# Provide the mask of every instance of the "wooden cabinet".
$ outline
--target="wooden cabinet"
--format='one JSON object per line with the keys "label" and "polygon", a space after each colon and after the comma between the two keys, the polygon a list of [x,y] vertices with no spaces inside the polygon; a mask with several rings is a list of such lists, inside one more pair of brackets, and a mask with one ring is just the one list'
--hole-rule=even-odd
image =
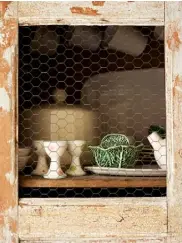
{"label": "wooden cabinet", "polygon": [[[83,2],[0,2],[0,125],[0,133],[1,137],[0,156],[0,242],[10,243],[19,241],[24,242],[99,242],[144,243],[148,242],[155,243],[163,242],[182,243],[182,159],[182,130],[181,126],[182,108],[182,69],[181,65],[182,59],[182,2],[135,2],[131,1],[125,2],[100,1],[88,2]],[[16,155],[18,138],[18,119],[17,106],[18,101],[18,26],[29,25],[132,25],[165,26],[165,69],[166,103],[167,137],[167,162],[168,166],[167,181],[167,197],[153,198],[91,198],[87,199],[69,198],[56,199],[50,198],[43,199],[27,198],[18,199],[18,180],[21,184],[38,183],[18,178],[17,159]],[[122,183],[126,186],[131,183],[139,183],[128,178],[126,181],[117,181],[117,179],[107,183]],[[75,181],[78,188],[81,182],[87,188],[89,181],[79,179]],[[160,179],[155,179],[156,185],[164,185],[165,181]],[[64,182],[71,186],[72,182],[68,180]],[[39,180],[40,186],[47,182]],[[146,187],[149,182],[145,181]],[[103,179],[100,183],[105,183]]]}

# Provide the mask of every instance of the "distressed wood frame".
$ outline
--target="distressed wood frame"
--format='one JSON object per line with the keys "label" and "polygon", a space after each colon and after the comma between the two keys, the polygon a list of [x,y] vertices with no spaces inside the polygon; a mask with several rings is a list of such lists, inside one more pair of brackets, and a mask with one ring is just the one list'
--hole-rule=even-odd
{"label": "distressed wood frame", "polygon": [[1,140],[0,153],[0,163],[1,167],[0,172],[0,242],[17,242],[17,235],[18,211],[17,213],[18,205],[17,169],[17,166],[15,162],[17,132],[16,125],[16,103],[17,67],[18,60],[17,57],[17,41],[18,29],[17,6],[15,2],[13,8],[8,9],[8,2],[2,2],[0,5],[0,134]]}
{"label": "distressed wood frame", "polygon": [[[94,1],[92,2],[0,2],[0,130],[1,139],[0,154],[0,162],[1,166],[0,175],[0,242],[12,243],[17,242],[39,242],[95,242],[142,243],[182,243],[182,140],[181,118],[182,114],[181,104],[182,100],[182,69],[180,62],[182,58],[182,2],[114,2]],[[48,25],[53,24],[96,25],[165,25],[166,93],[167,133],[168,168],[167,198],[151,198],[89,199],[20,199],[18,204],[17,170],[16,159],[16,145],[18,129],[17,130],[18,119],[16,115],[17,85],[17,45],[18,25]]]}

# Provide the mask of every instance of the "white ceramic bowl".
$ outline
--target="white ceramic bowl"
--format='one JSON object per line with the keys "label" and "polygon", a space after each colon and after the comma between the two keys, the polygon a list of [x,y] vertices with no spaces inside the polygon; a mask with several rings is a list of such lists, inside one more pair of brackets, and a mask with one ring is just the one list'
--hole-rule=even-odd
{"label": "white ceramic bowl", "polygon": [[18,151],[18,155],[21,157],[28,156],[30,154],[31,150],[31,148],[19,148]]}
{"label": "white ceramic bowl", "polygon": [[31,157],[32,156],[26,156],[20,157],[19,155],[18,160],[18,168],[19,170],[23,170]]}

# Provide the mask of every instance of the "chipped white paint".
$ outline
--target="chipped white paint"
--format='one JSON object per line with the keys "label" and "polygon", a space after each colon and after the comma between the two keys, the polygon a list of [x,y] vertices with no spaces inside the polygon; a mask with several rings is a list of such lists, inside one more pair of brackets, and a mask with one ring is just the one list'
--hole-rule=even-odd
{"label": "chipped white paint", "polygon": [[4,50],[3,57],[8,63],[11,68],[12,60],[12,55],[14,55],[14,48],[15,47],[11,46],[9,47]]}
{"label": "chipped white paint", "polygon": [[[4,61],[5,60],[6,60],[10,68],[12,65],[12,54],[14,57],[15,53],[14,54],[15,50],[14,46],[9,46],[11,47],[6,48],[3,54]],[[7,80],[9,91],[10,92],[11,92],[12,82],[12,74],[11,69],[8,74]]]}
{"label": "chipped white paint", "polygon": [[11,104],[9,96],[5,88],[0,88],[0,109],[1,107],[3,111],[9,112],[10,110]]}
{"label": "chipped white paint", "polygon": [[15,1],[11,1],[8,5],[6,10],[4,18],[7,19],[13,16],[16,18],[18,18],[17,13],[17,2]]}
{"label": "chipped white paint", "polygon": [[74,198],[57,199],[21,199],[19,205],[19,230],[20,239],[26,239],[31,238],[38,239],[42,237],[58,239],[59,237],[72,238],[79,238],[99,237],[111,237],[115,238],[119,237],[123,237],[123,234],[146,234],[167,234],[167,215],[166,198],[108,198],[84,199]]}
{"label": "chipped white paint", "polygon": [[10,224],[11,226],[10,222],[12,219],[15,223],[17,219],[17,207],[10,207],[9,209],[4,212],[3,213],[3,218],[5,223],[3,229],[3,236],[4,242],[2,243],[11,243],[14,241],[12,240],[14,235],[13,234],[11,231]]}
{"label": "chipped white paint", "polygon": [[7,218],[6,216],[4,219],[5,226],[4,224],[3,231],[3,236],[4,242],[8,243],[12,243],[12,236],[13,236],[11,231],[10,228]]}
{"label": "chipped white paint", "polygon": [[182,71],[181,67],[182,53],[182,2],[178,1],[173,2],[165,2],[165,42],[166,86],[167,95],[166,99],[167,111],[167,127],[168,167],[167,201],[168,205],[168,243],[182,243],[182,175],[182,158],[181,154],[182,144],[182,128],[181,124],[182,112],[181,106],[182,102]]}
{"label": "chipped white paint", "polygon": [[9,171],[11,172],[5,174],[6,178],[10,183],[12,186],[14,184],[15,180],[14,169],[13,171]]}
{"label": "chipped white paint", "polygon": [[8,213],[4,213],[11,216],[9,217],[16,221],[17,219],[17,207],[10,207],[6,212]]}
{"label": "chipped white paint", "polygon": [[[137,1],[133,2],[128,2],[106,1],[103,6],[93,6],[92,1],[78,1],[74,2],[70,1],[62,2],[63,1],[55,2],[33,2],[29,1],[25,2],[22,1],[18,2],[19,6],[19,25],[49,25],[54,24],[61,25],[65,24],[72,25],[83,25],[81,24],[90,25],[163,25],[164,21],[164,2],[156,1],[158,2],[141,2]],[[71,11],[72,7],[81,12],[84,11],[84,14],[78,13],[76,14]]]}
{"label": "chipped white paint", "polygon": [[[18,242],[17,231],[17,216],[18,194],[17,181],[15,167],[15,132],[15,109],[16,71],[15,50],[17,42],[17,30],[18,25],[17,18],[17,3],[14,3],[14,8],[13,12],[9,13],[9,7],[10,3],[1,1],[0,4],[0,13],[1,17],[0,26],[1,29],[0,34],[0,48],[1,70],[0,77],[1,75],[0,84],[0,133],[1,137],[0,160],[0,192],[0,242],[5,243],[14,243]],[[8,10],[9,14],[6,14]]]}
{"label": "chipped white paint", "polygon": [[[7,32],[6,34],[2,33],[0,37],[0,43],[2,47],[7,45],[8,42],[7,39],[9,36],[9,35]],[[2,28],[3,28],[3,27],[2,26]]]}
{"label": "chipped white paint", "polygon": [[[3,45],[5,43],[3,42],[5,35],[3,33],[0,33],[0,45]],[[2,22],[0,20],[0,29],[2,26]]]}
{"label": "chipped white paint", "polygon": [[30,238],[28,241],[23,239],[19,242],[24,243],[167,243],[167,237],[161,235],[157,235],[153,236],[149,235],[145,236],[141,235],[134,234],[136,235],[124,235],[120,238],[99,238],[99,236],[94,238],[84,239],[85,238],[80,238],[64,239],[64,237],[62,237],[58,240],[50,239],[52,238],[47,238],[36,240]]}
{"label": "chipped white paint", "polygon": [[182,92],[182,87],[178,86],[177,86],[174,88],[180,92]]}
{"label": "chipped white paint", "polygon": [[[16,179],[15,176],[16,170],[15,172],[16,165],[15,165],[13,160],[11,159],[11,171],[9,171],[9,172],[5,174],[6,179],[8,180],[11,185],[12,185],[14,184]],[[15,155],[15,150],[13,144],[14,146],[14,140],[12,139],[7,142],[11,144],[11,149],[12,147],[11,152],[11,157],[12,159],[13,157],[14,153]]]}
{"label": "chipped white paint", "polygon": [[9,72],[7,76],[7,83],[9,92],[11,92],[12,84],[12,72]]}

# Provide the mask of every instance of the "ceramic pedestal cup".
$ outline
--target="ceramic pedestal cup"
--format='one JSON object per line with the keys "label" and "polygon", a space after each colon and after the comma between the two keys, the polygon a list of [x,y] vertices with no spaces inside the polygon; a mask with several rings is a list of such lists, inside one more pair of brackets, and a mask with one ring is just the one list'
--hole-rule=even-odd
{"label": "ceramic pedestal cup", "polygon": [[70,167],[66,172],[68,175],[75,176],[82,176],[86,174],[82,168],[81,166],[80,159],[81,153],[82,155],[83,148],[86,142],[82,140],[76,140],[74,141],[68,141],[68,149],[72,157],[72,161]]}
{"label": "ceramic pedestal cup", "polygon": [[157,132],[152,132],[148,137],[148,139],[154,150],[154,156],[157,163],[161,169],[166,170],[167,168],[167,158],[166,143],[166,139],[162,139]]}
{"label": "ceramic pedestal cup", "polygon": [[47,173],[48,169],[48,167],[46,157],[46,153],[44,148],[44,144],[42,140],[35,140],[37,141],[33,141],[33,145],[35,149],[35,153],[37,154],[38,158],[37,164],[35,169],[33,170],[32,175],[42,175]]}
{"label": "ceramic pedestal cup", "polygon": [[47,154],[51,159],[50,167],[48,171],[43,177],[49,179],[61,179],[66,177],[66,175],[63,171],[61,167],[61,158],[63,155],[67,147],[67,141],[44,141],[44,147]]}

